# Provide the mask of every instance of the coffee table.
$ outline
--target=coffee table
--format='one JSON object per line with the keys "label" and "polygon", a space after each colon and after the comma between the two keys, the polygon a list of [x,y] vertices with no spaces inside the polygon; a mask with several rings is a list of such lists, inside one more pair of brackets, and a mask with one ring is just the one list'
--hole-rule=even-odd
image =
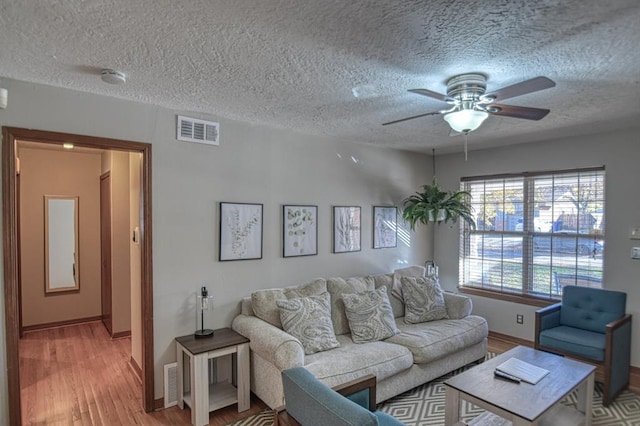
{"label": "coffee table", "polygon": [[[516,426],[523,425],[572,425],[576,424],[591,425],[595,367],[590,365],[526,347],[519,346],[449,379],[444,382],[446,395],[445,426],[455,425],[459,420],[461,400],[465,400],[494,414]],[[522,382],[516,383],[494,377],[494,371],[497,365],[513,357],[548,370],[551,372],[535,385]],[[577,410],[559,403],[559,401],[577,388]],[[494,415],[489,414],[481,416],[490,424],[500,424]]]}

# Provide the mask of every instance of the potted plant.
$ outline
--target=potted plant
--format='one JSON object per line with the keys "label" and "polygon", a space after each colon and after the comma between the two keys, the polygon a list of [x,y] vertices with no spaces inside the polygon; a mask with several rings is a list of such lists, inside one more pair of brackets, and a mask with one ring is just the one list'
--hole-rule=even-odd
{"label": "potted plant", "polygon": [[472,215],[472,207],[469,201],[471,194],[467,191],[443,191],[438,185],[434,176],[432,184],[422,186],[423,191],[410,196],[403,201],[403,207],[402,215],[404,219],[410,226],[413,231],[417,223],[421,223],[426,225],[431,222],[439,223],[456,222],[459,218],[466,222],[474,230],[476,225]]}

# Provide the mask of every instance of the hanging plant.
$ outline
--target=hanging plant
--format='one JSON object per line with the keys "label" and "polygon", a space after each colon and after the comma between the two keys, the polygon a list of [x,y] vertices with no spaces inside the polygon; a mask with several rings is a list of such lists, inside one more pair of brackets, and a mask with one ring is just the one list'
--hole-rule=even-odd
{"label": "hanging plant", "polygon": [[459,218],[468,224],[473,229],[477,228],[472,214],[473,209],[469,201],[471,194],[467,191],[443,191],[438,185],[434,176],[432,184],[422,186],[423,191],[410,196],[403,201],[403,207],[402,215],[405,221],[409,224],[411,229],[415,230],[416,224],[420,223],[426,225],[431,222],[438,223],[446,223],[450,222],[455,223]]}

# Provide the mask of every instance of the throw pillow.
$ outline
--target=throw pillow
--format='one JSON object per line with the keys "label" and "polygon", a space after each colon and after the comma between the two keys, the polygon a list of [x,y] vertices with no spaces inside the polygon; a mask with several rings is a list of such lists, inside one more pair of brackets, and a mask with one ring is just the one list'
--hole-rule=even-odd
{"label": "throw pillow", "polygon": [[347,319],[352,335],[352,340],[356,343],[361,343],[382,340],[400,333],[400,331],[397,327],[387,293],[386,287],[382,287],[376,290],[353,294],[345,294],[343,297]]}
{"label": "throw pillow", "polygon": [[280,310],[280,316],[281,322],[285,331],[300,340],[307,355],[341,346],[340,345],[334,333],[330,312],[330,297],[327,292],[319,296],[312,296],[304,298],[296,298],[285,300],[277,300],[276,303]]}
{"label": "throw pillow", "polygon": [[327,291],[326,280],[319,278],[308,283],[295,287],[261,290],[251,293],[252,308],[257,317],[277,327],[282,329],[282,325],[280,319],[280,314],[276,302],[278,300],[321,295]]}
{"label": "throw pillow", "polygon": [[432,278],[422,277],[418,278],[412,277],[404,277],[401,279],[402,287],[402,293],[405,304],[405,322],[414,324],[448,318],[443,292],[440,287],[438,280]]}
{"label": "throw pillow", "polygon": [[348,334],[350,330],[344,307],[343,298],[345,294],[357,293],[375,289],[375,284],[374,280],[366,277],[353,277],[345,279],[339,277],[327,279],[327,289],[331,297],[331,317],[336,335]]}
{"label": "throw pillow", "polygon": [[401,282],[402,277],[425,277],[426,268],[422,266],[418,265],[414,265],[394,270],[393,279],[393,287],[392,294],[396,295],[398,298],[402,299]]}
{"label": "throw pillow", "polygon": [[401,298],[401,294],[395,294],[393,290],[394,278],[392,273],[388,273],[390,274],[385,274],[373,276],[374,281],[376,290],[384,286],[387,290],[387,293],[395,318],[404,317],[405,313],[404,303]]}

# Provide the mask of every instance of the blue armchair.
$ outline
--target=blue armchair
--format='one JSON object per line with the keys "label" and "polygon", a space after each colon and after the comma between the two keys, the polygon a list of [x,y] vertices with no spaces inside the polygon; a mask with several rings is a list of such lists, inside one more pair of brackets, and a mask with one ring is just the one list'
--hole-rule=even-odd
{"label": "blue armchair", "polygon": [[375,392],[376,380],[375,376],[371,375],[332,389],[318,380],[309,371],[302,367],[286,369],[282,373],[283,384],[286,407],[276,409],[275,416],[275,425],[300,425],[304,426],[323,425],[339,426],[344,425],[363,425],[403,426],[403,424],[388,414],[375,411]]}
{"label": "blue armchair", "polygon": [[603,405],[608,406],[619,393],[629,385],[631,335],[631,315],[626,313],[626,293],[595,288],[572,286],[563,287],[562,302],[536,311],[535,334],[535,348],[541,350],[569,356],[594,364],[602,366],[604,375],[603,384]]}

